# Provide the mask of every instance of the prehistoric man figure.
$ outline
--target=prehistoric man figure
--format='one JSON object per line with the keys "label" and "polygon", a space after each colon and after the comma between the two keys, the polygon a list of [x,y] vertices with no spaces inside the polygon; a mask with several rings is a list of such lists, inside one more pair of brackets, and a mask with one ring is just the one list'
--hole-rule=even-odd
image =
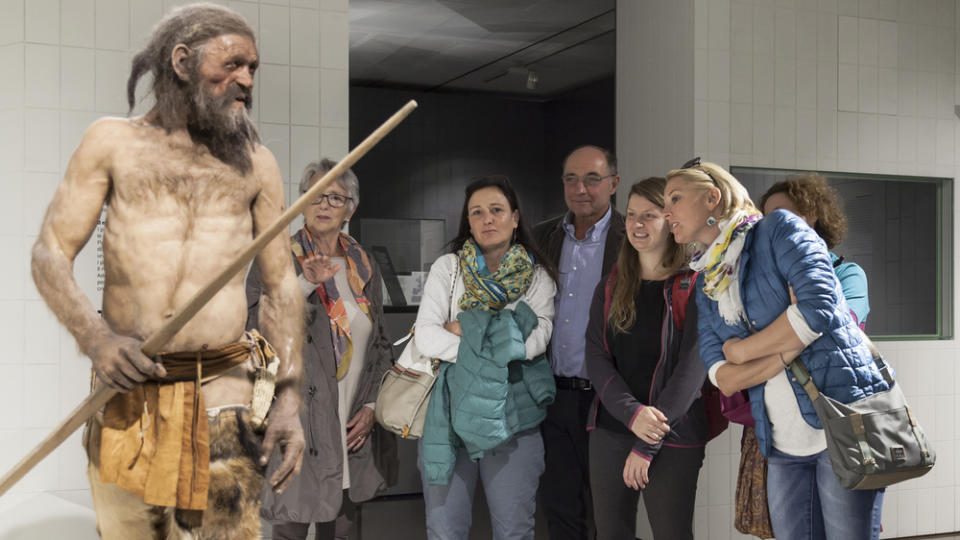
{"label": "prehistoric man figure", "polygon": [[[188,538],[217,539],[259,538],[259,511],[265,463],[277,444],[284,453],[283,463],[269,481],[278,492],[299,470],[305,442],[298,414],[303,305],[285,235],[277,236],[257,258],[264,290],[259,315],[260,327],[275,349],[257,334],[245,334],[246,304],[243,275],[234,276],[165,346],[158,358],[144,357],[141,342],[157,330],[260,231],[281,214],[285,204],[281,174],[272,153],[260,144],[254,127],[247,115],[258,57],[253,32],[240,16],[224,8],[204,3],[175,10],[157,25],[149,45],[134,58],[127,97],[132,111],[138,78],[150,70],[156,104],[144,117],[100,119],[87,130],[48,209],[33,252],[32,271],[39,292],[93,363],[97,381],[121,391],[88,425],[84,438],[89,460],[88,471],[100,534],[106,539]],[[108,207],[102,246],[106,272],[102,319],[71,274],[74,258],[92,234],[104,204]],[[262,443],[250,408],[255,372],[276,356],[280,360],[275,399],[270,407]]]}

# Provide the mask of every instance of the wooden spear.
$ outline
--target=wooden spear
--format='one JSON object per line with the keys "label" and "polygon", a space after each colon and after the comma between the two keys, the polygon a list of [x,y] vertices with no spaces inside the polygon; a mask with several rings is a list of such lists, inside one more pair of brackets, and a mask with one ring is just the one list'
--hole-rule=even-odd
{"label": "wooden spear", "polygon": [[[400,123],[418,106],[412,99],[393,115],[341,160],[268,227],[259,234],[247,248],[236,257],[216,276],[205,286],[196,292],[190,300],[178,310],[168,322],[145,340],[141,349],[146,357],[152,357],[234,276],[245,268],[273,237],[286,228],[332,181],[340,176]],[[47,437],[0,479],[0,495],[4,494],[28,472],[55,449],[79,427],[98,411],[118,392],[102,384],[78,405]]]}

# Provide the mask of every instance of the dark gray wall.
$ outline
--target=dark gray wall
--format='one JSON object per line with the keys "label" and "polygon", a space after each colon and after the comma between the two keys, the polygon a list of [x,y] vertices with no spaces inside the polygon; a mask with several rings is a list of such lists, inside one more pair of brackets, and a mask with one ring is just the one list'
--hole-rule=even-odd
{"label": "dark gray wall", "polygon": [[355,217],[412,218],[445,218],[447,240],[456,234],[465,187],[472,177],[490,174],[506,174],[518,190],[525,221],[530,225],[564,210],[560,180],[562,157],[574,147],[589,142],[611,146],[614,139],[613,80],[609,79],[574,91],[546,103],[487,95],[427,93],[392,89],[352,87],[350,98],[350,146],[355,146],[408,99],[416,99],[420,106],[411,116],[355,166],[361,188],[361,203]]}
{"label": "dark gray wall", "polygon": [[[548,215],[555,215],[566,210],[563,201],[559,178],[562,174],[562,162],[572,149],[584,144],[592,144],[615,151],[615,78],[609,77],[564,94],[545,104],[546,112],[545,121],[546,137],[546,167],[547,179],[559,197],[550,200],[546,209]],[[622,171],[622,182],[631,182],[636,179],[627,171]]]}

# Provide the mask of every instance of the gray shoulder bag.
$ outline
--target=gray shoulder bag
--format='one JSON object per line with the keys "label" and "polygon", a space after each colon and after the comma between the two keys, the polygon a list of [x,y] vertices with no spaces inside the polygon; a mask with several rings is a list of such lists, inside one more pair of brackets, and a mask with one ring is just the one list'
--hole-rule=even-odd
{"label": "gray shoulder bag", "polygon": [[875,363],[880,373],[890,385],[889,389],[845,405],[819,392],[802,361],[795,359],[790,365],[791,372],[807,393],[813,404],[824,430],[832,468],[842,487],[853,490],[876,489],[924,475],[932,469],[936,458],[935,453],[880,353],[870,339],[861,331],[862,337],[870,349]]}

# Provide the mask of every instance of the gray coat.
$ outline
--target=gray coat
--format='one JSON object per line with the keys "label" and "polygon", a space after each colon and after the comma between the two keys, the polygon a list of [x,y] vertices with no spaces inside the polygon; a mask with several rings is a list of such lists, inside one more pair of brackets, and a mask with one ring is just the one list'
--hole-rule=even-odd
{"label": "gray coat", "polygon": [[[343,492],[342,470],[341,423],[350,420],[338,418],[338,390],[335,359],[329,317],[316,291],[306,298],[306,327],[303,351],[303,371],[301,420],[307,445],[300,474],[294,478],[280,496],[265,486],[261,515],[267,520],[306,523],[335,520],[341,508]],[[376,424],[366,444],[348,456],[351,481],[349,496],[353,502],[367,501],[395,481],[397,466],[396,440]],[[372,276],[364,290],[373,314],[373,327],[356,395],[350,408],[351,417],[366,403],[375,402],[382,375],[393,365],[392,349],[384,328],[380,270],[371,256]],[[256,327],[261,289],[258,266],[254,263],[247,277],[246,288],[248,303],[248,328]],[[280,464],[280,453],[275,451],[267,468],[267,479]],[[294,259],[297,275],[303,272]]]}

